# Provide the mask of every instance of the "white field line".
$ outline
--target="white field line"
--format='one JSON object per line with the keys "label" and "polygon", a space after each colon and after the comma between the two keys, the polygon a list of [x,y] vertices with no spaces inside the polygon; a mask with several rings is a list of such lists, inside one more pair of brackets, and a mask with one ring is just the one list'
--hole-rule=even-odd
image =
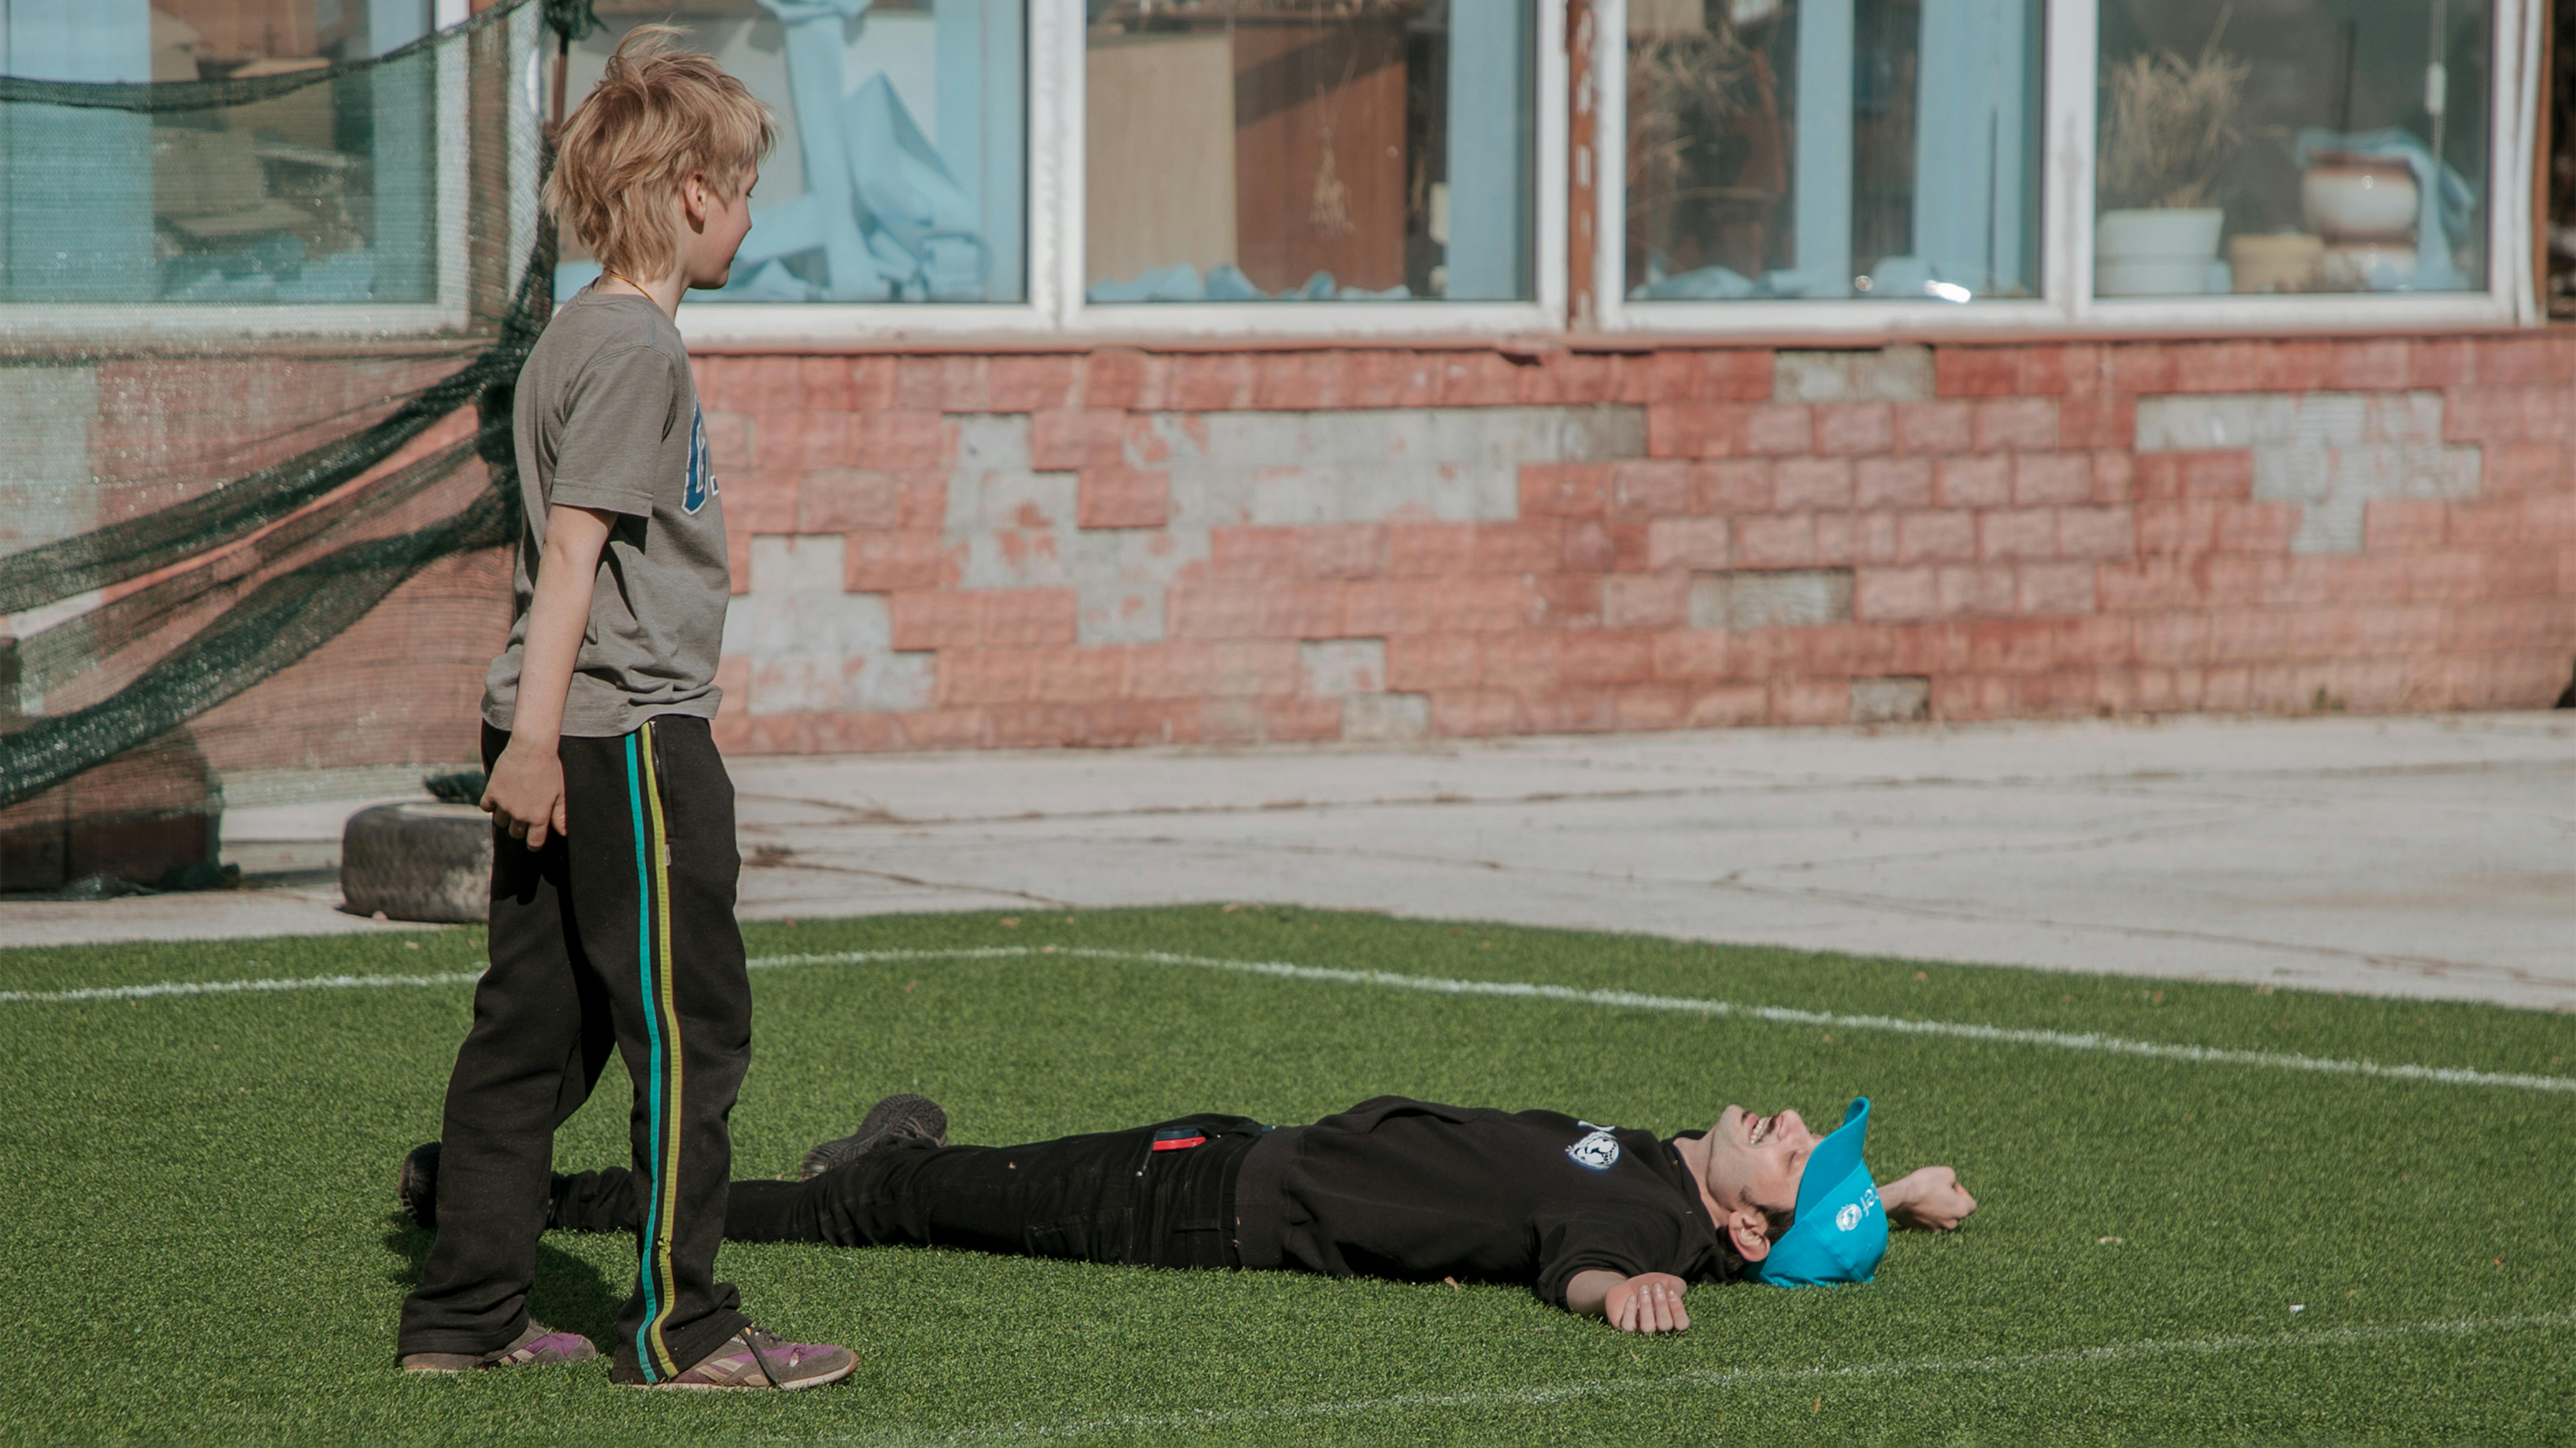
{"label": "white field line", "polygon": [[2304,1351],[2410,1339],[2467,1337],[2492,1333],[2576,1328],[2576,1312],[2185,1339],[2146,1340],[2084,1348],[1973,1358],[1921,1358],[1833,1367],[1707,1370],[1649,1377],[1621,1378],[1502,1391],[1399,1395],[1379,1398],[1112,1417],[1058,1424],[1024,1424],[958,1433],[957,1438],[1084,1437],[1166,1429],[1203,1429],[1252,1422],[1351,1417],[1374,1413],[1467,1408],[1542,1406],[1621,1393],[1789,1385],[1809,1386],[1946,1374],[1999,1374],[2072,1367],[2093,1367],[2160,1358],[2234,1356],[2265,1351]]}
{"label": "white field line", "polygon": [[[746,962],[751,969],[788,969],[843,965],[1064,957],[1195,968],[1295,980],[1356,985],[1448,995],[1537,1000],[1710,1017],[1739,1017],[1777,1024],[1921,1036],[2220,1065],[2445,1084],[2576,1094],[2576,1077],[2492,1072],[2137,1040],[2105,1035],[1818,1011],[1542,983],[1472,980],[1091,947],[1046,945],[914,950],[852,951],[755,957]],[[154,984],[41,991],[0,991],[0,1004],[136,1000],[162,997],[471,984],[478,973],[452,972],[429,975],[335,976]]]}

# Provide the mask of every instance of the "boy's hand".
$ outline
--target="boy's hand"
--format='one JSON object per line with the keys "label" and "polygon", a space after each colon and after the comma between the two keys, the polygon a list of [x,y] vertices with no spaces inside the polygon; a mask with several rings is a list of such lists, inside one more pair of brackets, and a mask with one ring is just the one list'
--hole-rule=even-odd
{"label": "boy's hand", "polygon": [[523,839],[531,851],[542,847],[550,830],[557,836],[568,835],[563,772],[558,753],[527,748],[514,739],[503,751],[495,764],[480,804],[514,838]]}
{"label": "boy's hand", "polygon": [[1975,1200],[1958,1182],[1954,1169],[1946,1166],[1927,1166],[1878,1188],[1881,1201],[1891,1220],[1901,1225],[1936,1231],[1953,1230],[1978,1208]]}
{"label": "boy's hand", "polygon": [[1619,1331],[1652,1334],[1684,1330],[1691,1324],[1683,1302],[1688,1283],[1672,1274],[1652,1273],[1627,1278],[1608,1288],[1604,1301],[1604,1315],[1609,1324]]}

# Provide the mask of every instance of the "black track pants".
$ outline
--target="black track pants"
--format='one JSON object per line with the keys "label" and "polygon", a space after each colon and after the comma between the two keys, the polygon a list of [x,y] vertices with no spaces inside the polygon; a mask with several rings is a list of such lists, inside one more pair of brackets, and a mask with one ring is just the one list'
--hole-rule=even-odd
{"label": "black track pants", "polygon": [[[1239,1265],[1233,1246],[1231,1190],[1238,1165],[1266,1128],[1241,1117],[1205,1115],[1143,1128],[1009,1147],[898,1145],[806,1182],[738,1181],[733,1184],[724,1233],[731,1240],[811,1242],[842,1246],[937,1245],[1016,1255],[1182,1268],[1224,1268]],[[568,1177],[556,1197],[557,1225],[571,1230],[630,1231],[640,1200],[630,1172],[613,1169]]]}
{"label": "black track pants", "polygon": [[[537,851],[497,834],[487,969],[475,993],[473,1024],[457,1058],[444,1106],[436,1241],[401,1317],[400,1352],[482,1353],[508,1344],[522,1329],[548,1202],[553,1132],[585,1101],[615,1044],[635,1084],[631,1229],[639,1241],[639,1272],[611,1345],[615,1377],[655,1381],[676,1375],[722,1344],[744,1321],[733,1286],[713,1280],[731,1172],[728,1117],[748,1065],[750,1005],[744,950],[733,913],[739,868],[732,787],[704,719],[662,715],[626,737],[561,739],[569,831]],[[482,750],[488,770],[509,737],[486,726]]]}

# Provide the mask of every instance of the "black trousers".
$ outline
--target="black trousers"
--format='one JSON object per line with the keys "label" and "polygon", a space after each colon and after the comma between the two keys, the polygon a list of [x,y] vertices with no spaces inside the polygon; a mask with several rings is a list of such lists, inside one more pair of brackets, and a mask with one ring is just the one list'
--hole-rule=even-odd
{"label": "black trousers", "polygon": [[[445,1102],[436,1241],[401,1317],[400,1352],[482,1353],[507,1344],[525,1327],[538,1240],[546,1224],[554,1130],[586,1101],[614,1045],[635,1084],[631,1129],[638,1277],[618,1319],[611,1373],[622,1380],[658,1381],[687,1370],[745,1323],[733,1286],[713,1280],[731,1172],[728,1118],[749,1061],[750,1002],[744,950],[733,912],[739,871],[732,786],[704,719],[662,715],[625,737],[561,739],[569,829],[537,851],[496,832],[488,967],[476,990],[473,1024],[457,1058]],[[486,725],[482,749],[488,770],[509,738]]]}
{"label": "black trousers", "polygon": [[[724,1224],[727,1239],[845,1246],[936,1245],[1015,1255],[1178,1268],[1228,1268],[1241,1265],[1234,1245],[1232,1190],[1241,1161],[1268,1128],[1245,1118],[1204,1114],[1154,1126],[1009,1147],[894,1145],[806,1182],[736,1181]],[[556,1224],[574,1231],[626,1231],[640,1213],[641,1196],[632,1172],[614,1168],[568,1177],[556,1196]]]}

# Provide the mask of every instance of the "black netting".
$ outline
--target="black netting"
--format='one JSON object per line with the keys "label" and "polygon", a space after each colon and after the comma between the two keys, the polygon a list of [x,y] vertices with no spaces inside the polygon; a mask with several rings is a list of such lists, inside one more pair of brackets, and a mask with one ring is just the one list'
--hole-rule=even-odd
{"label": "black netting", "polygon": [[[0,889],[49,888],[97,872],[151,880],[205,852],[226,769],[451,760],[452,708],[498,637],[505,549],[516,533],[509,390],[548,307],[553,242],[538,209],[544,62],[592,21],[587,0],[503,0],[459,27],[361,53],[370,36],[312,34],[297,42],[316,53],[239,57],[156,9],[148,38],[152,81],[0,77],[0,441]],[[392,629],[368,624],[371,613],[417,579],[399,618]],[[104,41],[59,67],[87,75]]]}

